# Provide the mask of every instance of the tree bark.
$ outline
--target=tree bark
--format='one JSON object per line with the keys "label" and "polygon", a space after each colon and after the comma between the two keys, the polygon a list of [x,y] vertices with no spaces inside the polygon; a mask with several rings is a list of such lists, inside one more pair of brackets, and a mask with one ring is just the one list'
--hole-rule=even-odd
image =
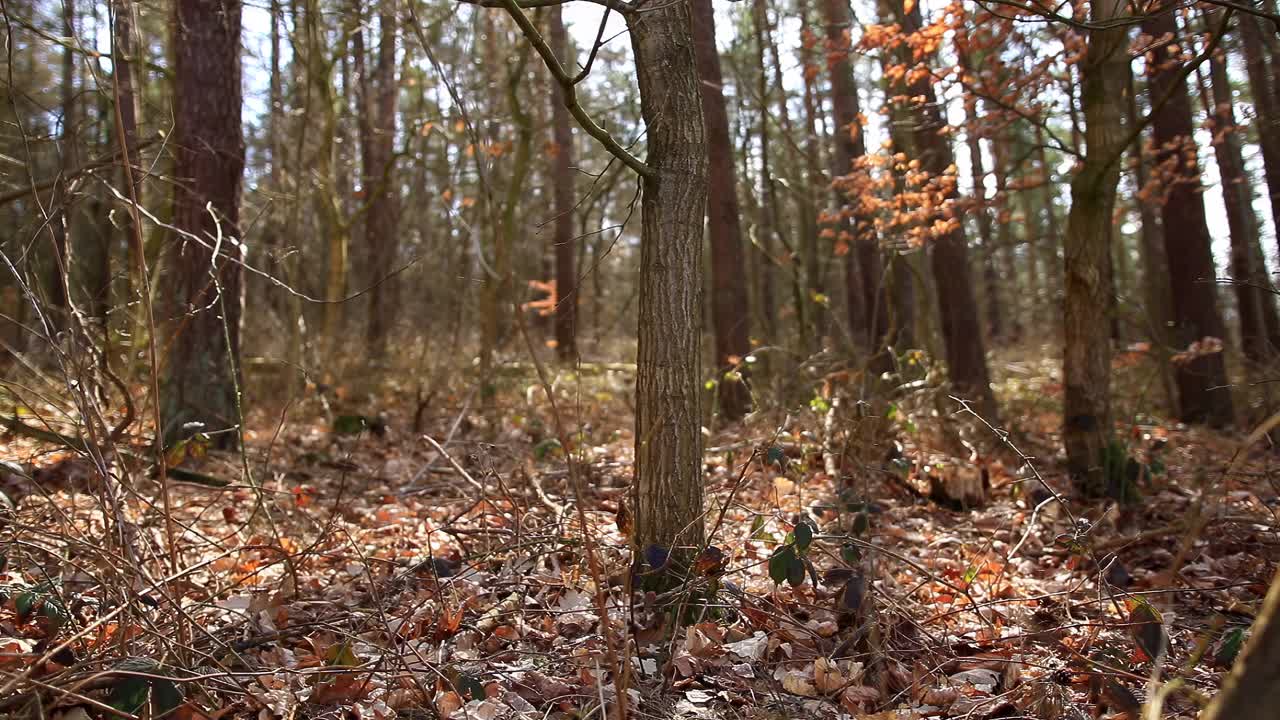
{"label": "tree bark", "polygon": [[[885,335],[888,328],[888,300],[883,279],[883,266],[873,221],[855,212],[851,222],[842,222],[840,233],[850,235],[850,252],[844,256],[845,283],[848,320],[856,345],[867,353],[870,368],[876,373],[891,369],[893,360],[885,352]],[[831,76],[831,92],[835,150],[832,154],[832,173],[835,178],[850,173],[854,162],[866,154],[864,131],[851,58],[850,33],[852,15],[848,0],[822,0],[828,45],[828,66]],[[848,200],[837,191],[836,202],[838,208],[848,204]]]}
{"label": "tree bark", "polygon": [[749,336],[750,317],[747,290],[745,284],[744,253],[732,142],[730,138],[728,119],[722,88],[723,82],[719,56],[715,42],[714,16],[711,0],[691,0],[691,33],[705,123],[705,143],[711,188],[707,194],[707,230],[711,251],[712,317],[716,363],[717,396],[722,416],[731,421],[741,418],[751,407],[750,389],[745,382],[726,378],[724,373],[743,360],[750,351]]}
{"label": "tree bark", "polygon": [[[69,239],[72,233],[73,218],[72,207],[75,200],[71,193],[71,179],[65,179],[57,185],[58,189],[53,201],[55,213],[50,222],[52,244],[49,256],[46,291],[49,311],[47,315],[55,330],[68,327],[70,306],[69,288],[71,259]],[[62,0],[62,31],[69,41],[62,54],[61,75],[61,110],[59,144],[60,166],[65,173],[79,166],[78,129],[79,124],[75,69],[76,7],[75,0]]]}
{"label": "tree bark", "polygon": [[[934,240],[930,249],[930,263],[936,287],[946,359],[952,385],[957,395],[973,403],[974,410],[993,423],[998,422],[998,408],[991,390],[985,350],[971,278],[967,243],[963,226],[959,224],[948,233]],[[924,170],[933,175],[943,175],[954,163],[954,157],[948,138],[939,133],[947,128],[933,85],[926,79],[913,84],[907,91],[910,96],[924,99],[911,110],[915,116],[914,141]],[[922,26],[921,11],[918,3],[907,13],[898,0],[892,0],[891,5],[905,32],[917,32]],[[953,190],[947,200],[955,199]]]}
{"label": "tree bark", "polygon": [[688,4],[666,3],[627,16],[641,98],[641,110],[647,129],[649,175],[643,181],[636,402],[636,475],[630,495],[634,518],[633,544],[640,549],[652,544],[672,549],[689,548],[687,555],[704,543],[702,441],[699,406],[702,266],[700,253],[707,198],[707,144]]}
{"label": "tree bark", "polygon": [[803,144],[807,183],[802,193],[801,244],[806,284],[806,302],[810,308],[808,315],[812,325],[812,340],[805,352],[816,353],[824,346],[827,329],[827,313],[825,304],[817,301],[825,295],[824,269],[825,265],[821,254],[817,221],[817,206],[813,198],[819,196],[825,185],[822,156],[822,146],[817,127],[819,93],[815,81],[820,70],[814,48],[817,38],[809,29],[811,22],[811,11],[807,0],[798,0],[797,12],[801,23],[802,45],[800,52],[803,63],[804,140]]}
{"label": "tree bark", "polygon": [[[116,116],[112,124],[118,124],[119,142],[125,149],[122,163],[128,163],[129,171],[121,176],[132,178],[132,201],[143,203],[143,183],[145,172],[141,165],[137,129],[137,100],[134,77],[133,6],[131,0],[111,0],[114,19],[112,35],[113,74]],[[134,242],[133,214],[127,210],[118,214],[118,221],[126,239],[130,261],[128,265],[129,290],[128,296],[133,303],[145,284],[136,275],[141,266],[136,255],[137,248]],[[134,302],[138,309],[130,313],[133,319],[130,331],[140,338],[142,333],[141,302]]]}
{"label": "tree bark", "polygon": [[991,217],[985,192],[985,171],[978,127],[980,120],[977,113],[977,101],[966,102],[969,125],[966,137],[970,160],[971,176],[974,189],[972,212],[976,220],[982,257],[983,287],[985,294],[985,310],[988,338],[1002,337],[1003,329],[1000,296],[1000,280],[995,268],[994,260]]}
{"label": "tree bark", "polygon": [[[1212,123],[1213,147],[1219,172],[1228,224],[1231,249],[1230,262],[1236,297],[1242,347],[1245,357],[1255,362],[1265,361],[1272,352],[1269,327],[1276,326],[1275,307],[1272,294],[1264,289],[1269,286],[1265,265],[1259,266],[1256,262],[1261,256],[1258,222],[1252,208],[1253,190],[1244,163],[1240,138],[1234,116],[1232,95],[1225,54],[1219,51],[1209,58],[1211,91],[1201,85],[1201,96]],[[1209,24],[1216,27],[1220,23],[1221,11],[1210,11],[1205,14]]]}
{"label": "tree bark", "polygon": [[[1215,272],[1201,188],[1198,160],[1193,137],[1192,111],[1185,80],[1181,77],[1182,62],[1176,57],[1154,66],[1149,85],[1154,104],[1168,98],[1153,117],[1154,140],[1157,148],[1156,165],[1166,189],[1162,213],[1165,245],[1172,288],[1176,346],[1182,347],[1206,337],[1225,339],[1225,331],[1213,283]],[[1180,420],[1223,427],[1233,421],[1233,409],[1222,352],[1194,356],[1174,369],[1180,398]],[[1174,13],[1157,9],[1143,20],[1142,31],[1156,38],[1179,35]]]}
{"label": "tree bark", "polygon": [[[398,283],[394,273],[399,244],[399,187],[395,178],[394,144],[399,86],[396,76],[397,0],[381,0],[379,18],[380,34],[377,58],[371,81],[364,72],[360,73],[362,129],[362,152],[364,201],[368,204],[364,226],[366,247],[370,253],[371,287],[369,291],[369,314],[366,337],[370,358],[378,362],[386,359],[388,339],[398,306]],[[362,52],[357,59],[363,67]]]}
{"label": "tree bark", "polygon": [[1223,684],[1221,689],[1201,716],[1201,720],[1269,720],[1275,717],[1275,708],[1280,705],[1280,573],[1277,573],[1251,631],[1250,638]]}
{"label": "tree bark", "polygon": [[[239,427],[241,285],[239,199],[245,153],[241,130],[241,71],[240,56],[241,6],[239,0],[179,0],[175,3],[174,30],[175,122],[173,138],[175,157],[174,225],[185,234],[171,237],[167,243],[168,265],[166,296],[176,312],[161,387],[165,437],[170,440],[190,433],[192,423],[200,423],[207,432]],[[215,447],[237,446],[239,430],[212,435]]]}
{"label": "tree bark", "polygon": [[[1172,295],[1162,230],[1153,199],[1147,191],[1149,165],[1144,133],[1139,133],[1129,149],[1134,185],[1139,190],[1134,198],[1139,210],[1141,225],[1139,246],[1143,277],[1143,294],[1146,318],[1151,340],[1162,358],[1172,344],[1169,335],[1173,324]],[[1161,361],[1160,366],[1160,380],[1170,409],[1176,416],[1178,404],[1177,389],[1169,363]],[[1135,76],[1131,70],[1128,79],[1128,123],[1135,127],[1139,117]]]}
{"label": "tree bark", "polygon": [[[555,334],[557,355],[562,361],[571,362],[577,358],[577,338],[578,281],[576,264],[577,248],[573,230],[574,206],[573,136],[569,111],[565,106],[563,90],[558,83],[552,83],[553,92],[552,103],[554,152],[552,174],[555,220],[553,237],[557,304],[555,310]],[[569,60],[569,44],[560,4],[549,9],[549,38],[552,49],[565,67],[574,67]]]}
{"label": "tree bark", "polygon": [[1257,117],[1256,130],[1263,160],[1264,177],[1267,187],[1274,228],[1278,228],[1276,240],[1280,247],[1280,91],[1276,58],[1269,56],[1264,41],[1264,25],[1261,19],[1246,13],[1239,13],[1240,37],[1250,86]]}
{"label": "tree bark", "polygon": [[[1065,239],[1064,356],[1064,440],[1071,479],[1086,495],[1099,496],[1108,490],[1107,448],[1113,433],[1110,403],[1110,373],[1111,355],[1110,322],[1100,321],[1099,314],[1111,314],[1113,286],[1111,245],[1114,237],[1113,214],[1125,138],[1122,107],[1128,66],[1127,31],[1121,26],[1089,31],[1087,55],[1081,64],[1081,98],[1084,121],[1085,153],[1082,166],[1071,184],[1072,200]],[[1091,20],[1102,24],[1124,15],[1122,0],[1106,0],[1091,4]]]}

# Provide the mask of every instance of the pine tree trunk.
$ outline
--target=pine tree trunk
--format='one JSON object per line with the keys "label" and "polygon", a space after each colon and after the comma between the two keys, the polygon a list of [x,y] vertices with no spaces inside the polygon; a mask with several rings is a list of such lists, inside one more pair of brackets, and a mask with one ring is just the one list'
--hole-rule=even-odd
{"label": "pine tree trunk", "polygon": [[[1265,26],[1263,20],[1247,13],[1238,13],[1241,44],[1246,62],[1246,69],[1257,118],[1255,130],[1263,159],[1264,178],[1266,183],[1274,227],[1280,229],[1280,78],[1276,78],[1280,70],[1274,57],[1269,55],[1264,39]],[[1276,241],[1280,246],[1280,230],[1276,230]]]}
{"label": "pine tree trunk", "polygon": [[820,69],[812,43],[817,43],[817,35],[808,30],[811,24],[811,10],[807,0],[798,0],[797,12],[800,17],[802,41],[801,56],[803,60],[804,148],[807,180],[806,191],[801,194],[806,201],[801,207],[802,248],[806,286],[806,301],[811,309],[809,316],[812,321],[812,344],[805,349],[810,353],[818,352],[824,345],[828,319],[825,305],[817,301],[820,296],[825,296],[824,264],[818,234],[816,197],[825,190],[825,177],[823,172],[822,147],[817,128],[819,92],[814,84]]}
{"label": "pine tree trunk", "polygon": [[[866,351],[872,372],[882,372],[892,368],[892,360],[884,351],[885,334],[888,328],[888,304],[878,241],[872,220],[855,211],[851,223],[843,223],[840,233],[850,235],[851,252],[844,256],[848,321],[857,347]],[[866,154],[865,141],[848,37],[852,17],[848,0],[822,0],[829,50],[828,54],[834,126],[835,151],[832,155],[832,173],[835,178],[850,173],[854,162]],[[848,204],[848,200],[837,191],[836,202],[838,208]]]}
{"label": "pine tree trunk", "polygon": [[[176,176],[183,181],[175,185],[173,225],[192,236],[171,236],[167,243],[167,285],[164,294],[174,312],[169,338],[162,345],[169,348],[161,385],[162,414],[167,440],[189,434],[191,423],[201,423],[205,432],[239,428],[241,286],[239,200],[245,154],[241,128],[242,105],[240,52],[241,10],[240,0],[179,0],[175,3],[174,34],[175,122],[173,140]],[[211,435],[217,448],[238,445],[239,430]]]}
{"label": "pine tree trunk", "polygon": [[[975,410],[992,423],[998,423],[998,409],[991,390],[985,350],[970,271],[967,242],[963,225],[957,224],[953,230],[933,240],[930,250],[930,262],[937,293],[940,319],[950,380],[957,395],[972,402]],[[943,176],[954,163],[954,156],[947,136],[939,134],[947,128],[933,85],[926,79],[909,86],[907,94],[924,99],[911,110],[915,116],[914,141],[923,170],[935,176]],[[916,32],[922,27],[921,10],[917,3],[909,13],[895,0],[891,5],[905,32]],[[955,199],[954,188],[947,200]]]}
{"label": "pine tree trunk", "polygon": [[966,103],[970,128],[966,134],[970,160],[972,181],[974,189],[973,204],[973,213],[976,219],[982,260],[983,286],[985,297],[985,312],[988,338],[997,338],[1003,335],[1000,293],[1001,282],[995,267],[993,253],[992,222],[985,191],[985,172],[980,139],[976,129],[979,121],[976,102]]}
{"label": "pine tree trunk", "polygon": [[[1175,325],[1175,347],[1184,347],[1207,336],[1225,340],[1225,329],[1219,309],[1214,285],[1215,271],[1200,181],[1200,172],[1194,143],[1191,105],[1180,62],[1174,57],[1154,68],[1149,84],[1153,103],[1169,98],[1153,117],[1154,140],[1157,148],[1156,165],[1164,180],[1166,191],[1162,212],[1165,245],[1169,266]],[[1233,407],[1222,352],[1199,356],[1177,365],[1175,374],[1180,400],[1180,419],[1186,422],[1225,426],[1233,421]],[[1179,36],[1174,13],[1156,11],[1146,17],[1142,24],[1143,31],[1154,37]]]}
{"label": "pine tree trunk", "polygon": [[[1260,256],[1259,228],[1252,208],[1253,190],[1244,163],[1240,138],[1233,111],[1233,100],[1225,56],[1216,53],[1209,59],[1211,91],[1201,85],[1201,94],[1212,123],[1214,153],[1219,171],[1231,245],[1230,262],[1236,297],[1242,347],[1245,357],[1255,362],[1265,361],[1271,354],[1269,326],[1274,327],[1276,323],[1274,316],[1268,323],[1267,314],[1276,315],[1272,294],[1264,290],[1268,283],[1266,268],[1255,266],[1255,258]],[[1206,12],[1206,20],[1215,27],[1220,23],[1221,11]]]}
{"label": "pine tree trunk", "polygon": [[[1145,312],[1150,338],[1160,358],[1171,348],[1170,332],[1172,325],[1172,296],[1162,231],[1154,200],[1147,191],[1149,161],[1143,133],[1139,134],[1128,150],[1133,171],[1133,182],[1138,191],[1134,198],[1139,210],[1141,225],[1139,244]],[[1177,390],[1170,364],[1160,360],[1160,374],[1161,384],[1170,409],[1176,416],[1178,404]],[[1128,79],[1128,123],[1134,127],[1138,121],[1136,82],[1131,70]]]}
{"label": "pine tree trunk", "polygon": [[743,360],[750,351],[749,336],[750,316],[744,264],[744,253],[732,142],[730,138],[728,119],[722,88],[723,83],[719,56],[715,42],[714,16],[711,0],[691,0],[691,32],[705,122],[705,135],[710,187],[707,209],[707,229],[711,250],[711,313],[715,339],[716,374],[720,412],[729,421],[740,419],[750,408],[751,399],[747,383],[724,378],[724,373]]}
{"label": "pine tree trunk", "polygon": [[[1099,496],[1108,490],[1107,448],[1113,433],[1110,404],[1111,325],[1099,318],[1112,312],[1113,281],[1111,248],[1114,236],[1113,214],[1125,137],[1121,104],[1125,88],[1127,67],[1127,31],[1121,26],[1089,32],[1087,55],[1081,65],[1081,92],[1086,150],[1082,166],[1072,182],[1072,201],[1064,244],[1065,254],[1064,442],[1071,479],[1086,495]],[[1104,23],[1124,15],[1122,0],[1093,3],[1091,16],[1094,23]]]}
{"label": "pine tree trunk", "polygon": [[365,244],[370,254],[371,286],[369,292],[369,314],[366,337],[370,359],[378,362],[386,359],[388,339],[398,306],[398,280],[394,275],[399,244],[399,192],[395,174],[394,144],[399,87],[396,76],[397,0],[382,0],[379,17],[380,35],[377,60],[370,83],[361,72],[362,126],[368,125],[367,135],[362,143],[364,171],[362,182],[367,210],[365,221]]}
{"label": "pine tree trunk", "polygon": [[643,180],[635,440],[636,474],[630,497],[634,518],[633,544],[641,549],[653,544],[672,549],[687,548],[686,558],[704,542],[702,442],[699,406],[702,267],[701,250],[707,198],[707,144],[688,4],[667,2],[628,16],[648,145],[646,164],[653,172]]}
{"label": "pine tree trunk", "polygon": [[[573,237],[574,201],[573,140],[570,113],[564,104],[563,91],[558,83],[552,83],[554,157],[552,175],[555,218],[553,242],[554,250],[557,305],[555,309],[555,332],[557,355],[562,361],[571,362],[577,358],[578,281],[576,263],[578,241]],[[574,67],[569,58],[569,44],[560,4],[549,9],[549,40],[553,51],[565,67]]]}

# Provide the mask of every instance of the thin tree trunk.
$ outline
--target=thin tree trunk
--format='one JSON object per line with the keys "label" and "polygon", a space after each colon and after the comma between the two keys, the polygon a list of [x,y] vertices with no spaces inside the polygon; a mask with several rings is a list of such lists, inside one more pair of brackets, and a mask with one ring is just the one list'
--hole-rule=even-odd
{"label": "thin tree trunk", "polygon": [[810,353],[818,352],[823,346],[827,328],[827,313],[825,304],[817,301],[826,295],[817,221],[817,206],[814,200],[825,186],[822,157],[822,146],[817,129],[818,103],[818,90],[813,86],[820,70],[813,46],[818,37],[809,30],[811,23],[811,10],[807,0],[798,0],[797,12],[800,16],[802,40],[804,123],[804,151],[807,183],[802,194],[801,214],[802,250],[806,283],[806,301],[811,309],[809,316],[812,321],[812,344],[805,349]]}
{"label": "thin tree trunk", "polygon": [[1008,148],[1012,140],[1007,129],[993,138],[993,172],[996,188],[997,230],[993,248],[999,262],[1002,283],[1013,291],[1006,294],[1003,310],[1004,320],[1003,335],[993,336],[1005,341],[1015,342],[1020,338],[1022,325],[1019,298],[1021,292],[1017,276],[1015,257],[1015,240],[1012,221],[1012,199],[1008,184],[1009,157]]}
{"label": "thin tree trunk", "polygon": [[381,0],[379,17],[380,35],[377,59],[371,83],[361,72],[362,128],[368,134],[362,143],[364,172],[362,183],[367,210],[365,221],[365,244],[370,254],[372,286],[369,291],[369,314],[366,337],[370,358],[378,362],[386,359],[388,341],[398,305],[398,278],[394,276],[399,244],[399,187],[396,180],[394,146],[399,85],[396,76],[397,0]]}
{"label": "thin tree trunk", "polygon": [[[1162,176],[1166,191],[1162,211],[1166,254],[1169,264],[1177,345],[1182,347],[1206,337],[1225,339],[1225,331],[1213,283],[1215,272],[1200,182],[1200,173],[1193,135],[1191,104],[1180,62],[1174,57],[1153,69],[1149,85],[1154,102],[1169,98],[1153,117],[1154,138],[1157,149],[1156,165]],[[1175,374],[1180,400],[1180,419],[1186,422],[1225,426],[1233,421],[1233,409],[1222,352],[1200,355],[1177,365]],[[1174,13],[1157,11],[1147,16],[1142,23],[1143,31],[1154,37],[1179,36]]]}
{"label": "thin tree trunk", "polygon": [[745,277],[744,254],[733,150],[722,87],[723,83],[719,56],[715,43],[714,15],[711,0],[691,0],[691,32],[705,122],[705,143],[711,188],[707,195],[707,230],[711,251],[711,312],[715,338],[716,375],[720,410],[725,418],[732,421],[742,417],[750,408],[750,393],[746,383],[725,377],[725,372],[742,361],[750,351],[749,336],[750,313]]}
{"label": "thin tree trunk", "polygon": [[[959,396],[973,402],[974,409],[990,422],[998,422],[998,408],[991,390],[985,350],[971,278],[967,242],[963,225],[958,223],[951,231],[933,240],[930,258],[932,273],[936,287],[946,359],[952,385]],[[915,117],[914,142],[919,154],[922,169],[935,176],[944,175],[954,163],[954,156],[947,136],[940,134],[947,127],[933,85],[926,79],[911,85],[906,91],[912,96],[922,98],[923,102],[912,108]],[[922,27],[921,11],[918,3],[907,13],[898,0],[891,0],[890,6],[906,32],[916,32]],[[954,199],[954,188],[947,200]]]}
{"label": "thin tree trunk", "polygon": [[[245,153],[241,129],[241,66],[240,62],[241,6],[239,0],[177,0],[173,22],[175,57],[175,119],[173,146],[176,154],[174,202],[174,226],[196,238],[183,235],[169,237],[166,298],[175,312],[173,331],[177,335],[164,344],[171,349],[165,363],[161,389],[165,435],[170,440],[198,429],[208,432],[239,428],[241,286],[239,200]],[[212,434],[215,447],[237,446],[239,430]]]}
{"label": "thin tree trunk", "polygon": [[[1173,321],[1172,293],[1162,231],[1152,198],[1146,190],[1149,166],[1143,133],[1139,134],[1128,149],[1133,170],[1133,181],[1137,190],[1135,198],[1139,211],[1141,224],[1139,249],[1143,275],[1143,297],[1150,336],[1161,358],[1165,356],[1172,344],[1169,336]],[[1161,360],[1160,367],[1161,383],[1171,411],[1176,415],[1178,404],[1177,390],[1170,364]],[[1134,75],[1131,71],[1128,78],[1128,124],[1135,127],[1138,120],[1137,93]]]}
{"label": "thin tree trunk", "polygon": [[[573,142],[570,114],[564,103],[563,91],[558,83],[552,83],[554,157],[552,173],[555,219],[553,243],[554,249],[557,304],[555,311],[555,332],[557,355],[562,361],[571,362],[577,358],[578,281],[576,263],[578,244],[574,237],[573,226],[574,197]],[[570,61],[568,37],[562,17],[562,7],[557,5],[549,9],[549,38],[552,49],[565,67],[574,67]]]}
{"label": "thin tree trunk", "polygon": [[765,27],[767,22],[764,0],[752,0],[752,14],[757,66],[758,128],[757,135],[760,145],[760,202],[757,240],[761,254],[761,290],[762,303],[761,314],[764,321],[763,334],[766,343],[779,342],[775,281],[776,277],[775,266],[779,231],[778,210],[771,155],[771,133],[769,125],[769,77],[766,65]]}
{"label": "thin tree trunk", "polygon": [[1270,56],[1264,42],[1264,20],[1245,13],[1238,13],[1241,44],[1246,62],[1246,68],[1257,118],[1256,131],[1263,160],[1263,168],[1277,242],[1280,246],[1280,79],[1276,78],[1280,70],[1274,56]]}
{"label": "thin tree trunk", "polygon": [[[893,360],[884,351],[885,334],[888,328],[888,304],[878,243],[873,222],[855,211],[851,223],[844,222],[839,233],[849,235],[850,252],[844,256],[848,320],[856,345],[867,353],[870,368],[876,373],[891,369]],[[848,33],[852,17],[848,0],[823,0],[826,29],[834,124],[835,151],[832,155],[832,172],[834,178],[850,173],[855,161],[866,154],[864,132],[852,64]],[[836,198],[837,209],[849,203],[838,191]]]}
{"label": "thin tree trunk", "polygon": [[[1115,231],[1112,219],[1120,170],[1119,156],[1125,151],[1122,103],[1127,65],[1127,30],[1122,26],[1089,32],[1087,54],[1080,66],[1086,154],[1072,184],[1072,202],[1065,239],[1064,358],[1064,441],[1071,478],[1087,495],[1100,496],[1108,490],[1107,448],[1113,435],[1110,401],[1110,322],[1099,321],[1099,315],[1111,312],[1113,289],[1111,246]],[[1091,17],[1094,23],[1105,23],[1125,14],[1122,0],[1108,0],[1091,5]]]}
{"label": "thin tree trunk", "polygon": [[627,17],[635,59],[648,147],[646,163],[652,174],[643,180],[635,439],[636,477],[631,489],[631,506],[634,513],[633,544],[641,549],[653,544],[674,550],[686,560],[704,543],[704,490],[700,412],[701,249],[707,198],[707,144],[688,4],[667,3]]}
{"label": "thin tree trunk", "polygon": [[[1272,353],[1269,328],[1276,326],[1275,307],[1271,293],[1264,290],[1268,283],[1265,266],[1255,266],[1255,258],[1261,256],[1259,230],[1252,206],[1253,190],[1244,163],[1240,138],[1234,117],[1232,92],[1227,70],[1225,53],[1214,53],[1209,60],[1211,91],[1205,87],[1203,77],[1199,76],[1202,102],[1212,122],[1213,147],[1219,171],[1231,245],[1230,262],[1236,296],[1242,346],[1245,357],[1255,362],[1265,361]],[[1221,11],[1208,11],[1205,20],[1214,27],[1220,23]],[[1267,313],[1273,316],[1268,323]]]}
{"label": "thin tree trunk", "polygon": [[[70,193],[70,181],[63,179],[53,200],[55,213],[50,223],[52,243],[46,285],[49,310],[48,316],[56,329],[68,327],[70,319],[70,242],[74,221],[72,209],[74,199]],[[78,128],[80,122],[75,79],[76,57],[75,45],[76,31],[76,0],[62,0],[63,33],[69,40],[62,54],[61,77],[61,109],[59,145],[60,164],[64,173],[79,167]]]}
{"label": "thin tree trunk", "polygon": [[966,140],[969,152],[973,187],[973,212],[977,225],[981,252],[987,329],[988,337],[993,338],[1001,337],[1003,333],[1000,294],[1001,282],[995,267],[993,254],[992,224],[985,191],[985,172],[980,138],[976,129],[979,122],[977,115],[977,102],[966,102],[969,118],[969,129],[966,133]]}

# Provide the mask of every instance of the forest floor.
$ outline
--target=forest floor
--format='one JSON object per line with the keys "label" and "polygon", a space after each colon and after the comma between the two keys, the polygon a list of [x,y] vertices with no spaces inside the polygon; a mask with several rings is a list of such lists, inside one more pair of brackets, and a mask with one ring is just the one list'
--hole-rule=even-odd
{"label": "forest floor", "polygon": [[[628,715],[639,718],[1022,718],[1137,717],[1141,701],[1161,703],[1153,717],[1194,718],[1238,650],[1276,568],[1280,458],[1263,443],[1134,413],[1151,374],[1118,369],[1118,383],[1135,399],[1119,401],[1136,503],[1083,502],[1072,497],[1057,450],[1060,398],[1052,359],[997,364],[1006,440],[922,381],[884,401],[856,403],[855,377],[820,377],[791,413],[767,411],[707,436],[708,526],[728,565],[703,564],[689,584],[715,594],[710,603],[677,605],[694,623],[673,630],[665,596],[630,592],[637,572],[659,572],[632,560],[617,514],[630,482],[632,433],[624,373],[558,377],[555,389],[576,462],[570,468],[537,378],[513,376],[499,391],[491,424],[472,391],[440,392],[416,423],[412,389],[385,387],[375,399],[348,397],[340,386],[298,405],[250,414],[244,454],[169,452],[172,465],[236,482],[221,488],[174,481],[165,500],[157,481],[140,472],[106,485],[91,460],[26,437],[0,434],[0,457],[16,461],[2,481],[18,507],[0,519],[0,716],[79,719],[171,713],[178,718],[613,718],[622,686]],[[613,632],[600,634],[603,603]],[[584,479],[577,499],[570,469]]]}

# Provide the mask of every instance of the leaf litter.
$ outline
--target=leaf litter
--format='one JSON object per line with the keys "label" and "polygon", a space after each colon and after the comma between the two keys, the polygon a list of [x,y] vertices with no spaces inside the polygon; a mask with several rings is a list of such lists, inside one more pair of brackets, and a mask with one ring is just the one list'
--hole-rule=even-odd
{"label": "leaf litter", "polygon": [[[1239,652],[1275,564],[1276,474],[1269,452],[1252,448],[1233,474],[1224,472],[1239,440],[1143,417],[1126,439],[1144,501],[1135,504],[1056,502],[1070,491],[1055,453],[1057,415],[1036,399],[1055,394],[1048,379],[1035,389],[1002,386],[1020,420],[1005,443],[924,393],[895,401],[891,412],[871,415],[827,386],[804,411],[785,418],[769,413],[710,435],[707,453],[709,518],[724,515],[692,575],[715,596],[682,624],[664,598],[631,590],[635,573],[668,567],[663,548],[644,549],[633,567],[624,515],[632,445],[626,408],[616,400],[575,416],[574,451],[589,475],[582,527],[569,490],[564,447],[546,442],[553,419],[535,392],[514,393],[500,420],[490,423],[462,402],[446,403],[431,424],[448,455],[407,431],[414,408],[386,406],[375,416],[351,413],[327,422],[320,409],[304,407],[284,424],[264,414],[251,417],[245,457],[184,449],[181,466],[238,482],[222,489],[170,482],[171,525],[165,521],[158,482],[126,463],[95,461],[18,436],[4,435],[4,489],[18,501],[0,522],[5,571],[0,580],[0,713],[18,717],[36,707],[64,720],[128,715],[185,718],[579,718],[613,716],[623,686],[630,712],[645,717],[698,718],[1134,718],[1158,681],[1180,678],[1185,689],[1162,698],[1163,717],[1192,718]],[[586,558],[588,542],[601,559],[603,587],[597,587]],[[622,674],[608,662],[611,642],[624,650]],[[603,597],[609,636],[602,632],[597,597]],[[1026,464],[1022,451],[1045,455]]]}

